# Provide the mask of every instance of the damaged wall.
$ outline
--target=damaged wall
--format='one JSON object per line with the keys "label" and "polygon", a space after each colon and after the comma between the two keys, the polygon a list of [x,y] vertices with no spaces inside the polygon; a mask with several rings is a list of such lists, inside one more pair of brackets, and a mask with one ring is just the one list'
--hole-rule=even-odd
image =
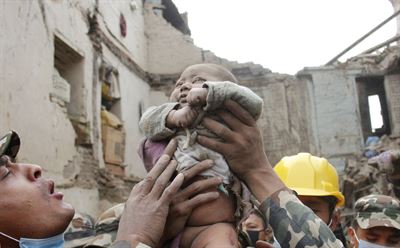
{"label": "damaged wall", "polygon": [[[92,1],[3,1],[0,10],[0,26],[1,30],[0,47],[1,51],[0,74],[1,89],[0,94],[0,128],[2,133],[9,129],[13,129],[19,132],[23,142],[18,160],[22,162],[29,162],[41,165],[47,175],[59,182],[63,182],[63,169],[74,157],[79,155],[75,143],[76,134],[68,114],[68,107],[74,109],[74,119],[83,123],[90,123],[92,110],[90,85],[92,81],[92,45],[86,33],[88,26],[85,15],[92,5]],[[82,53],[83,58],[80,64],[81,68],[81,74],[77,75],[80,85],[70,85],[74,101],[71,106],[61,106],[56,99],[50,97],[50,93],[54,91],[53,83],[54,65],[54,35],[58,35]],[[77,203],[88,194],[78,190],[66,190],[66,199],[73,204]],[[87,201],[87,208],[91,210],[97,208],[96,201]],[[88,190],[91,199],[96,199],[96,190]],[[75,32],[80,29],[84,32]]]}
{"label": "damaged wall", "polygon": [[[147,106],[167,100],[165,91],[158,91],[149,86],[159,83],[165,75],[170,75],[168,81],[172,82],[187,65],[202,62],[201,49],[195,46],[191,38],[177,30],[160,15],[154,14],[152,7],[154,3],[137,0],[111,1],[27,1],[2,1],[0,11],[1,86],[0,97],[0,133],[12,129],[20,133],[23,142],[18,160],[22,162],[32,162],[43,166],[45,175],[55,180],[64,193],[66,201],[94,216],[110,205],[125,200],[132,186],[145,172],[137,154],[137,148],[142,135],[137,124],[141,114]],[[105,147],[101,114],[104,94],[104,82],[111,79],[118,92],[107,109],[121,121],[124,146],[122,152],[123,161],[118,166],[110,165],[105,159]],[[111,78],[103,79],[102,68],[110,68]],[[173,8],[169,13],[179,19],[179,14]]]}
{"label": "damaged wall", "polygon": [[313,132],[316,139],[316,154],[326,157],[336,166],[339,171],[344,170],[345,161],[346,157],[351,156],[361,150],[363,146],[363,141],[360,123],[356,89],[355,76],[360,71],[354,70],[335,70],[320,68],[308,68],[299,74],[311,74],[311,87],[309,92],[312,97],[311,108],[314,117]]}
{"label": "damaged wall", "polygon": [[[392,46],[381,51],[377,51],[373,54],[364,54],[354,57],[343,63],[339,63],[329,66],[314,68],[306,68],[297,75],[307,75],[310,79],[312,100],[312,109],[314,117],[313,132],[316,138],[317,154],[325,156],[341,171],[345,168],[347,161],[354,159],[362,153],[368,136],[381,136],[385,134],[393,138],[398,137],[400,121],[399,117],[400,109],[399,97],[400,89],[399,65],[400,47]],[[374,131],[371,127],[371,121],[368,97],[373,95],[379,95],[381,111],[378,115],[382,117],[383,125]]]}
{"label": "damaged wall", "polygon": [[[192,38],[188,35],[184,35],[164,19],[153,11],[153,5],[148,4],[145,10],[146,16],[145,22],[146,24],[146,34],[148,38],[148,71],[152,73],[163,74],[171,74],[180,73],[183,69],[192,64],[201,63],[202,59],[201,54],[202,50],[194,45]],[[175,61],[172,64],[171,61]]]}
{"label": "damaged wall", "polygon": [[384,85],[385,83],[385,91],[387,99],[388,105],[388,110],[391,114],[388,116],[390,117],[391,135],[394,137],[400,137],[400,74],[392,74],[390,75],[386,75]]}

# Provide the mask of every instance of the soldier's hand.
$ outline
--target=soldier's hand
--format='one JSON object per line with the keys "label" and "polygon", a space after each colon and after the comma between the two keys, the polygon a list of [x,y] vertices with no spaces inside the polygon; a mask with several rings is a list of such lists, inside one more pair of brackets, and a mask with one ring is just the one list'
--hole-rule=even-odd
{"label": "soldier's hand", "polygon": [[[219,198],[219,192],[204,192],[210,189],[217,188],[218,185],[222,183],[222,180],[218,178],[210,178],[205,180],[197,181],[188,185],[177,193],[173,198],[168,217],[166,226],[163,237],[163,242],[171,239],[180,233],[183,229],[190,215],[194,209],[201,205]],[[212,160],[206,160],[201,162],[184,172],[185,183],[201,172],[213,166]]]}
{"label": "soldier's hand", "polygon": [[[198,140],[201,144],[224,155],[231,169],[239,176],[243,176],[253,169],[258,167],[257,161],[266,160],[263,142],[261,136],[261,132],[257,126],[256,122],[249,112],[244,109],[237,103],[229,99],[224,105],[228,111],[223,110],[217,112],[218,116],[228,125],[225,125],[213,119],[206,117],[203,120],[203,125],[224,140],[222,141],[199,135]],[[244,162],[248,166],[243,166]]]}
{"label": "soldier's hand", "polygon": [[116,241],[123,240],[127,241],[133,244],[137,244],[137,242],[141,242],[152,247],[156,247],[160,240],[163,233],[169,209],[170,204],[174,196],[178,191],[184,180],[184,174],[179,174],[170,184],[170,180],[175,170],[177,163],[171,157],[176,148],[176,141],[172,140],[165,150],[165,154],[162,155],[154,167],[142,181],[134,186],[126,203],[120,222]]}
{"label": "soldier's hand", "polygon": [[238,104],[232,100],[227,100],[224,105],[226,110],[220,110],[216,113],[224,121],[226,125],[210,118],[204,117],[202,124],[221,139],[215,139],[208,137],[199,135],[197,139],[200,144],[223,155],[227,161],[231,170],[250,187],[249,188],[259,201],[264,201],[266,197],[277,191],[285,186],[273,170],[266,156],[264,149],[261,132],[251,114]]}

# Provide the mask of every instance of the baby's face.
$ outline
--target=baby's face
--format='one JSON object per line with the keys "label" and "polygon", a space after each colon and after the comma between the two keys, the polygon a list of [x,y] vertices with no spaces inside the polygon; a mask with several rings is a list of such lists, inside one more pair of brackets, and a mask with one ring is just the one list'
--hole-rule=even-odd
{"label": "baby's face", "polygon": [[224,73],[221,69],[213,65],[209,64],[197,64],[199,65],[194,65],[187,68],[183,71],[179,79],[178,79],[174,89],[170,96],[170,100],[178,102],[183,105],[187,105],[187,101],[186,98],[189,91],[193,88],[201,88],[204,82],[209,81],[228,81],[230,80],[229,76]]}

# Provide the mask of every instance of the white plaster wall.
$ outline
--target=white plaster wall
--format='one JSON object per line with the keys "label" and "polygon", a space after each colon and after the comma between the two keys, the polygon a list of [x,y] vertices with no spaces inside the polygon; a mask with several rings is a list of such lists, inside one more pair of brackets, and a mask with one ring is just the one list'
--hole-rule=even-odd
{"label": "white plaster wall", "polygon": [[318,151],[319,154],[328,158],[333,157],[342,157],[349,155],[357,154],[363,146],[363,141],[359,115],[357,98],[355,84],[355,77],[351,74],[347,74],[343,71],[339,70],[334,71],[322,70],[314,71],[312,75],[313,79],[312,95],[314,96],[313,107],[314,113],[316,120],[316,135],[319,144]]}
{"label": "white plaster wall", "polygon": [[[84,51],[85,56],[83,94],[81,106],[87,106],[81,110],[83,115],[89,122],[91,109],[89,89],[92,82],[91,53],[91,45],[86,34],[87,26],[80,12],[80,8],[85,8],[74,1],[43,1],[41,7],[38,1],[14,0],[16,1],[1,1],[0,8],[0,133],[13,128],[20,133],[22,140],[22,146],[18,157],[19,161],[40,164],[45,171],[44,175],[61,182],[63,168],[77,153],[74,143],[76,135],[70,121],[62,108],[50,101],[49,94],[52,88],[52,80],[54,61],[53,31],[57,30],[77,47]],[[75,205],[83,198],[72,198],[66,197],[66,200]],[[87,202],[86,208],[96,207],[97,202]],[[88,6],[90,1],[86,1],[84,6]],[[65,190],[67,195],[69,190]]]}
{"label": "white plaster wall", "polygon": [[[89,28],[87,22],[87,12],[93,8],[92,4],[89,9],[83,9],[83,6],[80,6],[80,1],[52,1],[45,5],[46,18],[49,31],[50,41],[53,34],[60,34],[75,49],[81,52],[84,56],[83,63],[83,76],[79,76],[78,83],[81,87],[77,88],[78,96],[74,100],[79,102],[78,107],[76,111],[83,122],[92,122],[92,106],[91,87],[92,89],[93,59],[92,44],[87,34]],[[94,1],[87,1],[94,3]]]}
{"label": "white plaster wall", "polygon": [[99,211],[99,193],[97,188],[92,189],[73,188],[66,190],[62,190],[64,194],[64,201],[71,203],[74,206],[75,210],[84,213],[88,214],[93,217],[96,218],[102,213]]}
{"label": "white plaster wall", "polygon": [[307,107],[307,90],[304,83],[288,77],[285,82],[277,80],[273,83],[259,83],[260,86],[251,88],[264,100],[264,106],[263,113],[258,122],[263,134],[265,149],[270,161],[274,166],[283,156],[294,155],[300,152],[309,152],[313,147],[313,141],[310,136],[310,132],[311,127],[309,111]]}
{"label": "white plaster wall", "polygon": [[160,105],[169,101],[169,95],[162,91],[151,90],[150,92],[148,105],[145,106],[145,108],[147,108],[151,106],[156,106]]}
{"label": "white plaster wall", "polygon": [[386,75],[384,85],[385,83],[385,90],[388,106],[390,120],[391,130],[391,136],[394,137],[400,137],[400,74],[396,74],[392,75]]}
{"label": "white plaster wall", "polygon": [[188,66],[194,64],[201,63],[202,61],[201,49],[195,46],[192,39],[188,36],[183,34],[171,25],[161,16],[155,15],[153,11],[145,9],[145,16],[146,34],[148,38],[148,72],[164,74],[179,73]]}
{"label": "white plaster wall", "polygon": [[143,165],[138,155],[137,151],[140,141],[143,136],[141,133],[138,125],[139,121],[139,103],[142,102],[144,107],[148,105],[150,89],[149,85],[133,73],[126,67],[122,64],[119,61],[107,48],[103,46],[103,53],[106,60],[118,69],[121,94],[121,121],[123,122],[126,135],[125,154],[126,174],[139,177],[143,177],[146,173]]}
{"label": "white plaster wall", "polygon": [[[147,70],[147,40],[145,36],[145,29],[142,0],[120,0],[116,1],[110,0],[99,0],[99,11],[104,19],[109,32],[128,50],[136,63],[145,70]],[[121,35],[119,23],[121,13],[124,15],[127,26],[127,34],[125,38]],[[137,7],[134,9],[130,8],[133,5]]]}

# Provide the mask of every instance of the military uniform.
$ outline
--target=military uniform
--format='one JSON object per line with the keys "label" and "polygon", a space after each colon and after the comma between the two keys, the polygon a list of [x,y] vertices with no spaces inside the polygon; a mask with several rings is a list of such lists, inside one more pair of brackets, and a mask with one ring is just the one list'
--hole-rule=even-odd
{"label": "military uniform", "polygon": [[355,204],[355,219],[359,227],[363,229],[366,229],[379,226],[392,227],[400,230],[400,201],[392,197],[384,195],[368,195],[357,200]]}
{"label": "military uniform", "polygon": [[[293,192],[286,188],[282,188],[270,196],[261,204],[259,208],[264,216],[266,223],[269,223],[273,229],[276,237],[282,247],[343,247],[342,243],[336,239],[334,235],[331,231],[310,209],[303,205]],[[99,247],[128,248],[132,246],[126,241],[119,241],[114,243],[109,246],[109,244],[115,240],[119,221],[123,211],[124,204],[120,204],[115,206],[101,215],[95,226],[96,236],[83,247]],[[15,132],[11,131],[0,139],[0,156],[7,155],[14,159],[19,149],[20,141],[18,136]],[[150,248],[147,245],[140,243],[135,248]],[[395,220],[399,223],[399,215],[396,211]],[[394,210],[387,208],[384,212],[388,214]]]}
{"label": "military uniform", "polygon": [[82,247],[89,242],[94,239],[95,235],[94,220],[90,215],[76,212],[72,220],[66,230],[64,235],[65,243],[65,248],[78,248]]}
{"label": "military uniform", "polygon": [[[260,209],[265,217],[265,221],[271,225],[274,231],[275,236],[281,246],[284,247],[344,247],[342,243],[338,240],[324,222],[317,217],[305,206],[298,199],[290,190],[285,188],[278,191],[268,198],[261,204]],[[130,247],[128,243],[117,243],[111,244],[115,239],[119,220],[123,210],[124,204],[118,204],[101,215],[96,226],[96,230],[108,230],[108,232],[99,232],[95,239],[84,247],[108,247],[112,244],[111,247],[116,248]],[[142,246],[136,246],[140,248]]]}
{"label": "military uniform", "polygon": [[273,194],[261,204],[260,209],[264,215],[266,223],[270,224],[279,243],[283,247],[321,247],[325,248],[336,247],[344,247],[342,243],[337,239],[327,225],[308,208],[304,205],[301,202],[292,191],[286,188],[282,188]]}

